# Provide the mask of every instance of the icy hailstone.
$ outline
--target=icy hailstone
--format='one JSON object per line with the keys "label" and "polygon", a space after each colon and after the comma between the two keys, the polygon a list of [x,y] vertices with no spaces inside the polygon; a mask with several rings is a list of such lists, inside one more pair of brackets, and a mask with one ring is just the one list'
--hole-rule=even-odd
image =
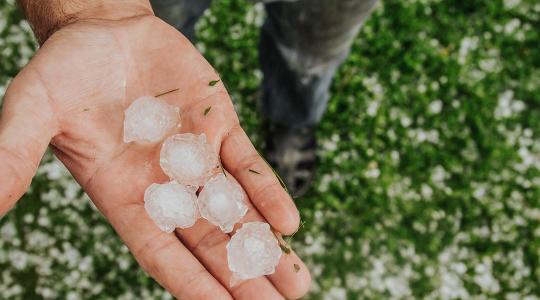
{"label": "icy hailstone", "polygon": [[239,222],[246,213],[248,209],[244,201],[245,195],[241,187],[235,182],[226,177],[224,174],[221,173],[210,179],[205,185],[198,198],[198,205],[201,216],[213,224],[220,227],[220,229],[226,233],[231,232],[235,223]]}
{"label": "icy hailstone", "polygon": [[150,96],[142,96],[134,101],[125,111],[124,130],[124,142],[128,143],[133,141],[138,142],[157,142],[161,140],[175,127],[180,124],[179,109],[169,105],[161,99]]}
{"label": "icy hailstone", "polygon": [[211,147],[206,141],[205,134],[197,135],[189,133],[177,134],[170,137],[165,141],[161,149],[160,156],[160,165],[164,172],[171,178],[182,184],[194,186],[202,186],[208,179],[212,175],[212,171],[218,166],[218,160],[217,156]]}
{"label": "icy hailstone", "polygon": [[270,227],[267,223],[259,222],[250,222],[243,225],[241,229],[237,230],[227,245],[227,252],[229,268],[239,280],[244,280],[271,274],[275,272],[275,267],[278,263],[282,253],[277,240],[271,231]]}
{"label": "icy hailstone", "polygon": [[187,187],[176,182],[172,181],[165,184],[152,184],[146,189],[144,197],[144,207],[152,219],[161,230],[167,232],[172,232],[176,227],[185,228],[191,227],[196,221],[198,216],[198,210],[196,204],[196,200],[195,189]]}

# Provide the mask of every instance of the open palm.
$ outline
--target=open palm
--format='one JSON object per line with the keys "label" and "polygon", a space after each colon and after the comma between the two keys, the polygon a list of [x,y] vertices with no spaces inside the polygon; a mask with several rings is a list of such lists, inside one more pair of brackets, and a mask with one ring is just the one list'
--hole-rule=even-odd
{"label": "open palm", "polygon": [[222,83],[210,85],[219,76],[186,38],[157,18],[147,15],[112,21],[102,20],[86,20],[69,25],[54,34],[13,82],[6,93],[0,128],[0,214],[6,212],[26,190],[44,152],[49,145],[111,223],[143,268],[176,297],[182,299],[264,299],[297,298],[305,294],[310,281],[309,273],[298,257],[293,253],[283,255],[275,274],[243,282],[233,287],[229,286],[231,275],[227,265],[226,248],[229,236],[201,218],[193,227],[168,234],[160,231],[145,212],[143,205],[144,190],[152,183],[168,181],[159,166],[159,143],[151,145],[123,144],[122,139],[124,111],[135,98],[145,95],[155,95],[174,89],[179,90],[162,96],[165,101],[181,108],[182,132],[204,133],[220,155],[224,167],[243,187],[250,198],[250,209],[243,221],[266,220],[278,231],[289,235],[297,229],[299,216],[292,200],[282,188],[270,169],[258,154],[241,128],[227,92]]}

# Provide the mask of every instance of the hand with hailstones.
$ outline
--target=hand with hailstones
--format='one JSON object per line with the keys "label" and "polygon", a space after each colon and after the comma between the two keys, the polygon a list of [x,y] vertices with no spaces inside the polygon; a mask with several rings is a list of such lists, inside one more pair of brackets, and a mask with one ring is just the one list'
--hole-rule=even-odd
{"label": "hand with hailstones", "polygon": [[[43,45],[32,60],[11,83],[5,95],[0,124],[0,215],[5,214],[26,191],[44,153],[49,145],[108,220],[143,268],[175,297],[182,299],[266,299],[298,298],[306,294],[310,281],[309,271],[294,252],[280,253],[269,226],[281,234],[292,234],[298,229],[299,215],[294,203],[266,163],[259,155],[241,127],[226,89],[216,72],[185,37],[149,12],[113,20],[100,18],[74,22],[56,31]],[[138,129],[123,127],[132,102],[145,96],[160,100],[157,110],[143,108],[150,118],[162,120],[159,126]],[[207,157],[181,143],[187,137],[202,143],[211,154]],[[181,159],[187,157],[202,157],[207,166]],[[248,263],[257,264],[257,257],[263,257],[266,264],[252,270]],[[236,284],[230,284],[233,278],[244,280]],[[243,256],[250,258],[242,262],[236,258]],[[217,189],[219,198],[211,193]]]}

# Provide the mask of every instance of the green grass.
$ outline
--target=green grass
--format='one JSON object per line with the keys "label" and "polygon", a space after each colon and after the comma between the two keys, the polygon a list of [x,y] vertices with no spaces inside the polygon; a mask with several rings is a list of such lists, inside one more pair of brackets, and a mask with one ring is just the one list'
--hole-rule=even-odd
{"label": "green grass", "polygon": [[[363,28],[348,59],[340,69],[333,85],[330,105],[318,132],[320,144],[317,182],[308,196],[296,200],[306,224],[294,238],[295,249],[302,254],[312,270],[315,282],[309,299],[394,299],[413,298],[538,299],[540,295],[540,108],[540,7],[534,0],[508,1],[405,1],[385,0]],[[14,211],[0,221],[0,298],[18,299],[79,297],[85,299],[160,298],[163,290],[141,271],[111,229],[56,161],[48,155],[28,193]],[[220,73],[232,95],[244,126],[257,145],[262,140],[259,131],[260,117],[255,109],[261,80],[257,55],[258,28],[264,12],[239,0],[222,0],[215,3],[199,25],[199,47]],[[12,0],[0,5],[0,95],[7,83],[27,61],[35,46],[28,28],[14,9]]]}

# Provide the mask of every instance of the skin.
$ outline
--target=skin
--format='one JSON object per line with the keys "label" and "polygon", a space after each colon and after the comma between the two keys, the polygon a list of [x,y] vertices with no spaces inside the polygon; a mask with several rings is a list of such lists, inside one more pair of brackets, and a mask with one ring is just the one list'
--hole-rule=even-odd
{"label": "skin", "polygon": [[[124,110],[140,95],[155,95],[174,89],[180,90],[159,97],[181,109],[182,126],[177,132],[203,133],[220,156],[224,169],[242,185],[248,196],[250,209],[243,221],[267,221],[280,233],[291,234],[298,229],[299,215],[293,201],[282,188],[271,170],[257,152],[240,126],[230,98],[221,81],[214,86],[209,85],[210,81],[219,79],[218,75],[186,38],[156,17],[148,7],[139,7],[132,10],[121,10],[125,15],[103,18],[81,18],[55,32],[44,44],[32,60],[13,81],[6,92],[0,125],[0,215],[5,214],[26,191],[44,153],[49,146],[70,171],[129,248],[142,268],[178,299],[289,299],[302,297],[307,291],[311,280],[309,271],[295,253],[283,254],[274,274],[230,286],[232,275],[228,269],[225,246],[231,237],[201,218],[193,227],[168,234],[160,231],[143,209],[143,193],[151,183],[168,181],[158,162],[160,144],[126,144],[122,142]],[[206,117],[203,112],[211,106]]]}

